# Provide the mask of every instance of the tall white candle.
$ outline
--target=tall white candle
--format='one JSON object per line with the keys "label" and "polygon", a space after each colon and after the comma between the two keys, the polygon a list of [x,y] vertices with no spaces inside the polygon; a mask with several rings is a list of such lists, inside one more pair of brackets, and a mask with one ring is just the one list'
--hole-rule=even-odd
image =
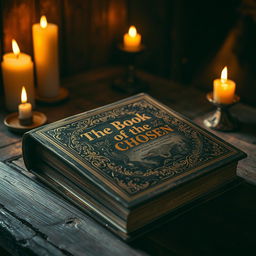
{"label": "tall white candle", "polygon": [[58,26],[54,24],[47,23],[46,17],[42,16],[39,24],[34,24],[32,28],[33,36],[33,42],[35,63],[36,67],[37,81],[37,86],[39,96],[44,97],[52,98],[58,96],[60,88],[59,74],[58,39]]}
{"label": "tall white candle", "polygon": [[20,102],[20,93],[22,86],[22,84],[26,84],[27,91],[28,95],[28,99],[31,104],[34,105],[34,84],[33,67],[33,63],[30,56],[24,53],[20,52],[18,45],[14,39],[12,42],[13,53],[8,53],[4,54],[2,63],[2,70],[4,87],[5,99],[5,103],[7,110],[12,111],[17,111],[18,106]]}

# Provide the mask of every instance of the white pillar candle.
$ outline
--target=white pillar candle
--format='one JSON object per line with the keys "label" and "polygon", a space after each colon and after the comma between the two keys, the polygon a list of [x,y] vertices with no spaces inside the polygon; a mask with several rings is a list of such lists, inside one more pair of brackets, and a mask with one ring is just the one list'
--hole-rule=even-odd
{"label": "white pillar candle", "polygon": [[20,93],[22,84],[26,84],[28,94],[28,98],[30,102],[34,105],[34,84],[33,67],[33,63],[30,56],[24,53],[21,53],[17,44],[15,40],[12,40],[13,53],[8,53],[4,54],[2,63],[2,70],[4,87],[5,99],[5,103],[7,110],[12,111],[17,111],[18,106],[20,102]]}
{"label": "white pillar candle", "polygon": [[36,67],[37,81],[37,88],[39,96],[51,98],[59,95],[60,84],[59,77],[58,42],[58,26],[54,24],[47,23],[46,17],[42,16],[39,24],[34,24],[32,28],[33,36],[33,42],[35,63]]}
{"label": "white pillar candle", "polygon": [[19,113],[18,118],[21,120],[28,119],[32,117],[32,105],[28,102],[27,101],[27,97],[25,88],[23,85],[22,89],[21,98],[21,102],[23,103],[19,104],[18,111]]}
{"label": "white pillar candle", "polygon": [[214,82],[213,94],[214,100],[215,102],[225,104],[229,104],[233,103],[235,93],[236,83],[228,78],[228,72],[227,67],[224,67],[224,68],[221,73],[221,78],[219,79],[215,79]]}

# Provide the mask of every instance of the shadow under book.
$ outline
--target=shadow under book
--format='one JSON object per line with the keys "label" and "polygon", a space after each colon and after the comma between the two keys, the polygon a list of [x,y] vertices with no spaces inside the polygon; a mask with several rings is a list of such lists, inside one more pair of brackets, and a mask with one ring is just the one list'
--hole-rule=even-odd
{"label": "shadow under book", "polygon": [[53,189],[78,206],[83,210],[123,239],[128,240],[133,238],[153,226],[167,216],[175,214],[211,192],[220,190],[224,185],[232,183],[236,178],[236,169],[238,161],[246,156],[243,152],[222,140],[146,94],[142,93],[108,105],[55,122],[33,130],[25,134],[23,138],[23,156],[27,169],[32,172]]}

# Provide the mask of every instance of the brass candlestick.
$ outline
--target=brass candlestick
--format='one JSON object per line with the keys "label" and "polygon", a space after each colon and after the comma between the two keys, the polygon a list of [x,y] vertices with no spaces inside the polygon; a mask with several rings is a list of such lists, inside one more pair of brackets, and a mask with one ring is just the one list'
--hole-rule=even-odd
{"label": "brass candlestick", "polygon": [[10,114],[4,119],[4,124],[10,131],[21,134],[35,128],[45,124],[47,122],[47,118],[45,114],[44,114],[40,112],[34,111],[32,113],[32,117],[27,119],[23,119],[23,121],[20,120],[18,112]]}
{"label": "brass candlestick", "polygon": [[217,107],[217,108],[216,112],[211,115],[211,116],[204,120],[204,125],[208,127],[216,130],[225,131],[233,131],[237,129],[238,127],[238,121],[230,114],[229,109],[232,106],[240,101],[240,97],[236,95],[235,95],[232,103],[228,104],[224,104],[215,102],[213,97],[213,93],[211,92],[207,94],[207,100],[215,106]]}

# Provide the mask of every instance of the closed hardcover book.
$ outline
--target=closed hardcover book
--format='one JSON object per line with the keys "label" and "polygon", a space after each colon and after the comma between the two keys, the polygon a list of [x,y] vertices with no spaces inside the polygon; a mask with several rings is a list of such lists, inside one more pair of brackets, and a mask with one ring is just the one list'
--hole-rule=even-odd
{"label": "closed hardcover book", "polygon": [[210,193],[218,190],[236,178],[236,168],[238,161],[246,156],[243,152],[222,140],[146,94],[142,93],[126,99],[43,126],[26,133],[23,137],[23,155],[26,167],[44,182],[122,238],[127,239],[145,230],[167,216],[172,214]]}

